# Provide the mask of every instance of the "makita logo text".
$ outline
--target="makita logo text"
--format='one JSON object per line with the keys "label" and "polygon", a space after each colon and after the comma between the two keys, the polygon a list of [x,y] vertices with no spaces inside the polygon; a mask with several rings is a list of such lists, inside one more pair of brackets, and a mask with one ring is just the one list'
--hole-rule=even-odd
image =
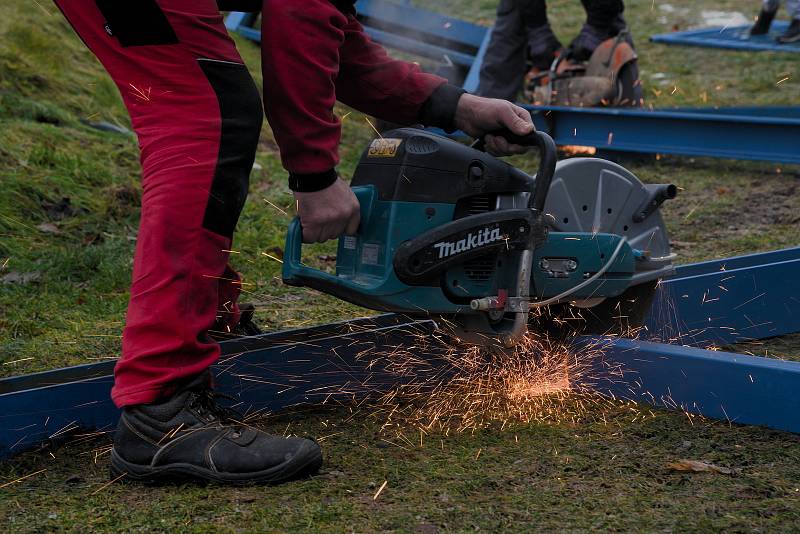
{"label": "makita logo text", "polygon": [[499,228],[485,228],[477,232],[468,234],[465,238],[455,242],[441,242],[433,245],[439,252],[438,259],[444,258],[485,245],[503,239]]}

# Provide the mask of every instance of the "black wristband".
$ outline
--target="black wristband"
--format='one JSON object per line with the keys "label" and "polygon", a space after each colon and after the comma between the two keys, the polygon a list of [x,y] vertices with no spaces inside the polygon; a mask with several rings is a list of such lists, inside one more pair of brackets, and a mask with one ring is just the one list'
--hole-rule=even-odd
{"label": "black wristband", "polygon": [[331,3],[341,12],[345,15],[355,15],[356,11],[355,6],[356,0],[330,0]]}
{"label": "black wristband", "polygon": [[454,123],[457,105],[460,98],[466,91],[459,87],[448,83],[444,83],[435,89],[428,99],[423,105],[420,111],[419,118],[420,122],[426,126],[433,126],[441,128],[447,132],[452,133],[457,129]]}
{"label": "black wristband", "polygon": [[334,169],[329,169],[331,170],[319,173],[302,174],[294,173],[290,173],[289,178],[289,187],[292,191],[299,192],[317,192],[330,186],[338,180],[338,175]]}
{"label": "black wristband", "polygon": [[263,5],[263,0],[217,0],[217,6],[220,11],[235,11],[253,13],[261,12]]}

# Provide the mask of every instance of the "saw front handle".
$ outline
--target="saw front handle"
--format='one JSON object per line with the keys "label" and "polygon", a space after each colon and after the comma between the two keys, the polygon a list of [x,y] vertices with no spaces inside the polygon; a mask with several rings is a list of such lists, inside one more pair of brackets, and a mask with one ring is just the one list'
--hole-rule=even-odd
{"label": "saw front handle", "polygon": [[[351,295],[370,289],[358,284],[353,281],[302,264],[302,250],[303,242],[302,227],[299,217],[295,217],[289,224],[284,252],[282,275],[284,283],[288,285],[310,287],[333,295],[339,298],[352,301]],[[375,196],[375,189],[371,186],[351,188],[358,200],[361,211],[361,221],[369,220],[370,212]]]}
{"label": "saw front handle", "polygon": [[[540,154],[540,161],[533,192],[529,201],[529,207],[539,212],[543,211],[554,174],[557,161],[557,148],[552,138],[544,132],[535,131],[525,136],[519,136],[508,130],[500,130],[489,134],[503,137],[510,143],[524,146],[537,147]],[[485,150],[485,136],[473,142],[472,148],[483,151]]]}

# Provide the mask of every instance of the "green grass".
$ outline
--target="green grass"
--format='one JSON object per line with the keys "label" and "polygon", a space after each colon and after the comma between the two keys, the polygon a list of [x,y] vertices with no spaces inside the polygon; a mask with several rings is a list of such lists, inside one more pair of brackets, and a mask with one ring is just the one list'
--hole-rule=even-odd
{"label": "green grass", "polygon": [[[407,443],[380,433],[379,422],[341,410],[322,410],[266,421],[267,427],[283,433],[291,420],[290,432],[325,437],[326,465],[322,477],[280,488],[139,488],[123,484],[106,487],[106,455],[95,460],[93,451],[105,443],[66,446],[50,454],[29,454],[0,466],[0,484],[46,468],[45,472],[0,489],[0,515],[10,530],[130,531],[134,530],[368,532],[501,531],[655,531],[788,531],[800,528],[800,441],[795,435],[616,405],[592,408],[577,421],[485,430],[472,435],[425,436],[421,446],[410,428]],[[138,155],[134,138],[84,127],[80,119],[130,125],[114,86],[52,5],[6,0],[0,12],[0,274],[28,275],[28,282],[0,284],[0,375],[12,375],[117,357],[139,214]],[[682,189],[679,199],[666,204],[663,212],[682,263],[800,245],[798,170],[769,164],[672,157],[626,165],[645,182],[676,182]],[[745,53],[659,46],[646,42],[647,35],[691,24],[701,9],[738,10],[750,16],[758,4],[741,0],[710,2],[673,1],[670,5],[688,11],[666,13],[658,2],[627,2],[626,16],[635,33],[648,103],[655,106],[793,104],[800,89],[794,55]],[[263,200],[291,210],[291,198],[270,131],[265,126],[248,199],[236,236],[234,261],[249,284],[247,297],[260,307],[259,321],[268,330],[340,320],[367,312],[310,291],[282,287],[278,263],[261,253],[282,249],[287,217]],[[354,112],[345,119],[340,172],[349,177],[372,132],[362,115]],[[565,44],[577,30],[583,17],[577,1],[549,1],[550,19]],[[481,0],[442,0],[429,7],[488,24],[496,2]],[[797,336],[727,348],[772,357],[799,357]],[[699,459],[742,470],[734,475],[676,473],[665,464],[683,458]],[[258,49],[239,39],[239,49],[258,79]],[[330,266],[318,256],[333,253],[330,243],[307,252],[312,264]],[[515,163],[532,170],[536,162],[520,157]],[[376,501],[372,498],[384,480],[388,484]]]}
{"label": "green grass", "polygon": [[[385,440],[374,423],[343,423],[349,413],[332,411],[275,420],[266,426],[280,434],[292,420],[292,432],[323,436],[327,464],[322,474],[314,479],[274,488],[225,489],[193,486],[146,488],[122,484],[104,487],[108,481],[104,457],[94,463],[90,445],[56,451],[56,459],[46,455],[27,455],[4,473],[9,478],[48,469],[9,490],[2,490],[6,523],[16,531],[65,530],[235,532],[424,532],[454,531],[513,532],[657,531],[696,532],[792,531],[800,526],[800,437],[757,428],[721,425],[664,413],[639,418],[627,408],[605,409],[605,421],[581,421],[576,424],[532,425],[500,432],[492,430],[443,438],[407,436],[412,443]],[[667,464],[687,456],[742,470],[735,475],[689,474],[668,470]],[[377,499],[373,498],[385,480],[387,484]]]}

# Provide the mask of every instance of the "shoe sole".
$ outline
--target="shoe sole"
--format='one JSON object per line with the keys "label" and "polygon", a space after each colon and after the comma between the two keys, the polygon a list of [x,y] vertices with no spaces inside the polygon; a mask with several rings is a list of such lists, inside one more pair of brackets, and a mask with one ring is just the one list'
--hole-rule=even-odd
{"label": "shoe sole", "polygon": [[778,38],[777,41],[780,44],[788,44],[795,43],[799,41],[800,41],[800,35],[797,35],[790,38]]}
{"label": "shoe sole", "polygon": [[162,466],[153,466],[130,463],[122,458],[112,448],[110,472],[113,481],[118,479],[152,485],[186,482],[202,482],[215,484],[240,486],[249,485],[273,485],[311,476],[318,472],[323,462],[321,450],[315,445],[304,444],[292,460],[266,470],[247,473],[222,473],[191,464],[170,464]]}

